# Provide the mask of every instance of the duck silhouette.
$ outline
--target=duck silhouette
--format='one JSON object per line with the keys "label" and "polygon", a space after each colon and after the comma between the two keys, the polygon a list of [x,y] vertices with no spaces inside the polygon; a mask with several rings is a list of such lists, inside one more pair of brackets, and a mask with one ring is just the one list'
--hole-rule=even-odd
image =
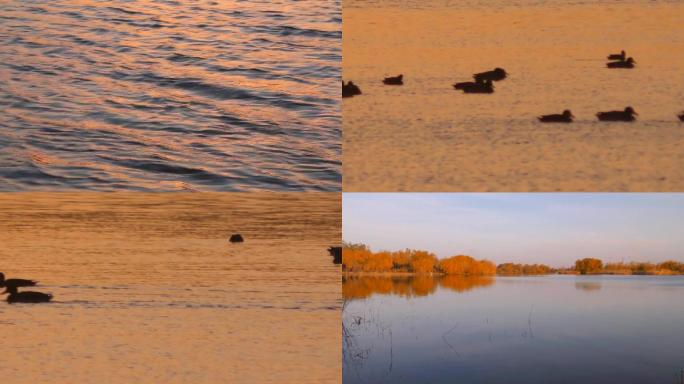
{"label": "duck silhouette", "polygon": [[570,110],[564,110],[562,114],[557,114],[543,115],[538,117],[539,121],[545,123],[569,123],[573,122],[573,116]]}
{"label": "duck silhouette", "polygon": [[638,115],[632,107],[627,107],[622,111],[616,111],[600,112],[596,114],[596,115],[600,121],[628,121],[630,122],[635,120],[634,115]]}
{"label": "duck silhouette", "polygon": [[8,303],[37,303],[48,302],[54,297],[50,294],[46,294],[41,292],[28,291],[22,292],[18,292],[17,287],[12,286],[8,286],[2,294],[9,293],[7,300]]}
{"label": "duck silhouette", "polygon": [[386,85],[403,85],[403,74],[400,74],[400,75],[393,77],[388,77],[384,78],[383,83]]}
{"label": "duck silhouette", "polygon": [[[474,83],[468,84],[461,84],[461,90],[465,93],[483,93],[490,94],[494,92],[494,88],[493,84],[491,80],[486,80],[484,81],[478,81]],[[453,86],[456,87],[456,85]]]}
{"label": "duck silhouette", "polygon": [[494,81],[498,81],[502,80],[506,78],[508,74],[504,69],[498,67],[493,70],[474,74],[473,77],[477,82],[481,82],[487,80]]}
{"label": "duck silhouette", "polygon": [[5,279],[5,275],[4,274],[0,272],[0,288],[5,287],[17,287],[34,286],[38,283],[36,281],[24,279]]}
{"label": "duck silhouette", "polygon": [[608,54],[610,55],[606,58],[609,60],[615,60],[624,61],[626,57],[626,53],[625,50],[622,50],[620,54]]}
{"label": "duck silhouette", "polygon": [[460,82],[453,84],[453,86],[456,90],[463,90],[464,88],[473,86],[477,84],[476,82]]}
{"label": "duck silhouette", "polygon": [[606,64],[608,68],[634,68],[636,61],[631,57],[630,56],[627,60],[623,60],[612,62],[610,62]]}
{"label": "duck silhouette", "polygon": [[357,95],[361,95],[362,93],[359,87],[350,80],[346,85],[343,80],[342,83],[342,97],[351,97]]}
{"label": "duck silhouette", "polygon": [[244,239],[241,234],[234,234],[230,236],[229,241],[232,243],[239,243],[244,242]]}
{"label": "duck silhouette", "polygon": [[680,121],[684,122],[684,111],[682,112],[680,112],[682,113],[678,115],[678,117],[680,120]]}

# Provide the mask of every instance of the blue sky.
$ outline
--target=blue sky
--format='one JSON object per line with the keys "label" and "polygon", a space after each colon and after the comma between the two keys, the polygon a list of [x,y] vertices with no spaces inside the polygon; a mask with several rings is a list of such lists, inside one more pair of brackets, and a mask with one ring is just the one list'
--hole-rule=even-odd
{"label": "blue sky", "polygon": [[453,194],[419,193],[343,193],[343,240],[351,242],[368,244],[373,250],[422,249],[434,252],[439,257],[465,254],[498,262],[544,263],[553,266],[570,266],[578,258],[597,257],[607,261],[663,261],[669,259],[684,261],[684,194],[549,193],[529,194],[471,193]]}

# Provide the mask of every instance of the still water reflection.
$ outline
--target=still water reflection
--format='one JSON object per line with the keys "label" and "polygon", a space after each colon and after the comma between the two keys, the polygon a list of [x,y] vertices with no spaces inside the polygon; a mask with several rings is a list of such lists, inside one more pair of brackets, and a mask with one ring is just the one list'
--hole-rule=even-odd
{"label": "still water reflection", "polygon": [[394,278],[364,277],[346,278],[343,283],[345,302],[343,314],[343,382],[348,383],[678,383],[684,366],[684,309],[679,303],[684,292],[684,278],[676,276],[546,276],[542,277],[500,277],[487,279],[411,277]]}

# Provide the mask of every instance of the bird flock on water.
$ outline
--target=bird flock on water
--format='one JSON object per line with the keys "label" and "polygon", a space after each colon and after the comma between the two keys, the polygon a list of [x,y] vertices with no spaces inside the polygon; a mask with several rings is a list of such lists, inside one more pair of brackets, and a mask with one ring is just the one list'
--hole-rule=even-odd
{"label": "bird flock on water", "polygon": [[[453,84],[453,88],[467,94],[490,94],[494,93],[494,82],[504,80],[509,74],[502,68],[495,68],[494,70],[473,74],[474,81],[460,82]],[[619,121],[628,122],[635,121],[638,114],[631,106],[627,106],[624,110],[599,112],[595,116],[601,121]],[[608,61],[605,67],[613,69],[631,69],[635,67],[636,61],[631,57],[627,57],[626,53],[623,49],[620,54],[611,54],[607,56]],[[575,117],[568,108],[559,114],[550,114],[536,117],[541,123],[572,123]],[[345,98],[361,95],[362,92],[358,85],[349,80],[346,84],[343,79],[342,84],[342,97]],[[392,77],[387,77],[382,80],[385,85],[404,85],[404,76],[402,74]],[[679,120],[684,122],[684,110],[678,116]]]}

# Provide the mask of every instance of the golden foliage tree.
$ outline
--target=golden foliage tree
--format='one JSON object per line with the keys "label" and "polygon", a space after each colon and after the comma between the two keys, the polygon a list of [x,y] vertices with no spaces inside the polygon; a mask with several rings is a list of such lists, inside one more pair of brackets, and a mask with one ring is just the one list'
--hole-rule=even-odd
{"label": "golden foliage tree", "polygon": [[581,274],[595,273],[600,272],[603,268],[603,264],[600,259],[592,258],[583,258],[585,259],[576,260],[575,265],[575,270]]}

